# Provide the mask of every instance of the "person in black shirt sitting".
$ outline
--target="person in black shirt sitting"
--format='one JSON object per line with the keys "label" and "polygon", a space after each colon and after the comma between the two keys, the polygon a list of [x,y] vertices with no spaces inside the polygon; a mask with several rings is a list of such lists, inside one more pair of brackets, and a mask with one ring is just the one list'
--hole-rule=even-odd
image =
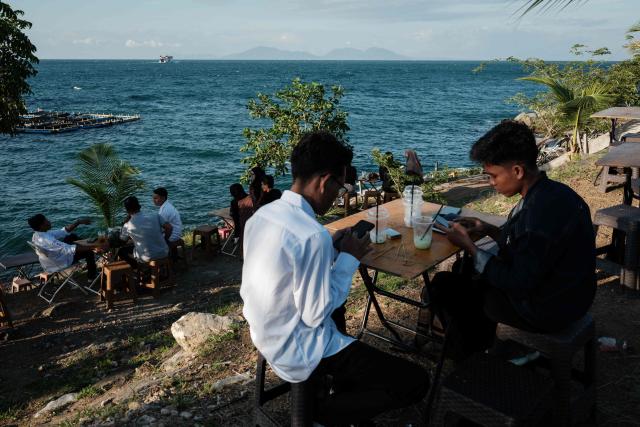
{"label": "person in black shirt sitting", "polygon": [[274,180],[273,176],[269,175],[264,175],[261,180],[261,194],[260,198],[258,202],[258,208],[280,198],[283,193],[278,189],[273,188],[274,186]]}
{"label": "person in black shirt sitting", "polygon": [[[454,265],[454,272],[439,272],[433,279],[430,290],[433,303],[443,308],[450,323],[451,357],[460,361],[475,352],[491,348],[495,337],[496,323],[504,323],[527,331],[549,333],[560,331],[586,314],[594,299],[596,287],[595,264],[595,240],[589,207],[580,196],[568,186],[550,179],[536,166],[537,150],[533,133],[525,124],[508,120],[497,125],[475,143],[470,152],[471,159],[481,164],[495,190],[508,197],[518,194],[523,196],[511,212],[505,225],[499,228],[475,218],[460,218],[449,224],[450,228],[438,227],[447,234],[448,240],[466,251],[466,265]],[[477,247],[469,234],[490,235],[498,244],[499,250],[496,256]]]}

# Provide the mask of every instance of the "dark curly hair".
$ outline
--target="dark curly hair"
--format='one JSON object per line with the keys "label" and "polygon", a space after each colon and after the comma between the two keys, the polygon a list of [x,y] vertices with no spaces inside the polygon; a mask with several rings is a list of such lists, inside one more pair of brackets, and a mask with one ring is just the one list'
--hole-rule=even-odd
{"label": "dark curly hair", "polygon": [[291,172],[294,179],[307,180],[317,174],[329,173],[334,175],[341,176],[344,172],[346,167],[350,166],[353,156],[353,152],[351,147],[335,138],[331,133],[320,131],[305,134],[297,145],[293,149],[291,157]]}
{"label": "dark curly hair", "polygon": [[471,160],[483,164],[502,165],[509,162],[517,162],[522,163],[527,170],[535,170],[538,152],[534,135],[531,129],[523,123],[512,120],[504,120],[475,142],[470,151],[470,156]]}

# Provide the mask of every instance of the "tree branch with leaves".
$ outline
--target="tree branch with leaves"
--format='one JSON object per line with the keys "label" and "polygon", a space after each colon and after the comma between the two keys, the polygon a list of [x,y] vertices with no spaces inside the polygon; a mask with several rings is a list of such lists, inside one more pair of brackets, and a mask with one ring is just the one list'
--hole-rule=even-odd
{"label": "tree branch with leaves", "polygon": [[27,112],[23,96],[32,93],[27,79],[37,74],[34,64],[38,64],[38,58],[34,55],[36,48],[29,40],[24,31],[30,29],[33,24],[22,19],[24,12],[20,10],[14,10],[6,3],[0,1],[0,133],[15,135],[17,127],[20,123],[20,116]]}
{"label": "tree branch with leaves", "polygon": [[259,93],[256,98],[249,101],[247,107],[252,118],[271,121],[271,126],[266,128],[244,128],[243,134],[247,141],[239,150],[249,154],[241,161],[248,166],[242,179],[247,180],[249,170],[257,165],[264,169],[273,168],[275,177],[289,172],[287,166],[292,150],[297,144],[304,133],[314,131],[326,131],[332,133],[338,140],[349,142],[346,134],[349,129],[347,122],[348,113],[340,109],[340,101],[344,94],[343,87],[332,85],[329,93],[322,84],[315,82],[306,83],[296,77],[290,85],[276,92],[273,96]]}

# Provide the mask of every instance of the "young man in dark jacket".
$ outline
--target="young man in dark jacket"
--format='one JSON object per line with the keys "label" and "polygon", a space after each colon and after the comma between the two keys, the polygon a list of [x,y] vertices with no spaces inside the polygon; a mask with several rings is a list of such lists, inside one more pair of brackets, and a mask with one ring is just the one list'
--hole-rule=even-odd
{"label": "young man in dark jacket", "polygon": [[[497,322],[504,323],[533,332],[553,332],[561,330],[584,315],[592,305],[596,288],[595,265],[595,240],[589,208],[582,198],[566,185],[549,179],[536,165],[537,150],[533,133],[526,125],[513,121],[504,121],[492,129],[474,144],[470,154],[471,159],[481,164],[496,191],[508,197],[520,194],[522,198],[512,210],[505,225],[501,229],[474,218],[461,218],[450,224],[450,228],[440,227],[451,242],[465,250],[472,265],[452,273],[439,273],[432,282],[432,296],[435,304],[440,304],[450,318],[453,356],[461,360],[473,352],[487,349],[493,344]],[[469,236],[474,233],[491,236],[498,244],[500,250],[494,255],[477,247]]]}

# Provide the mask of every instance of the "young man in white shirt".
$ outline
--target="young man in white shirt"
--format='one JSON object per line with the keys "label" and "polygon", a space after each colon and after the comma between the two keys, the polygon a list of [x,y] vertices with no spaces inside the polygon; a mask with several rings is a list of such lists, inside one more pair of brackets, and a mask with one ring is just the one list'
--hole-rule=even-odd
{"label": "young man in white shirt", "polygon": [[[368,235],[360,239],[349,230],[341,230],[332,237],[315,217],[326,213],[343,188],[346,168],[351,164],[352,149],[328,133],[318,132],[305,135],[291,153],[291,170],[294,180],[290,190],[284,192],[281,198],[259,209],[246,224],[241,295],[244,302],[243,313],[249,324],[252,341],[280,378],[293,383],[309,380],[322,384],[328,375],[332,378],[331,393],[316,402],[314,419],[326,425],[363,422],[384,411],[409,405],[420,401],[428,390],[429,376],[422,368],[408,361],[377,350],[346,335],[344,319],[344,304],[350,290],[353,276],[362,257],[370,250]],[[334,241],[341,237],[339,248],[334,250]]]}
{"label": "young man in white shirt", "polygon": [[176,208],[168,201],[168,193],[166,189],[162,187],[154,189],[152,198],[154,205],[159,207],[158,213],[162,219],[163,223],[163,227],[165,231],[165,235],[167,242],[175,242],[181,238],[183,226],[180,215]]}
{"label": "young man in white shirt", "polygon": [[87,276],[90,282],[95,278],[97,274],[93,248],[76,244],[72,244],[70,238],[72,233],[78,226],[82,224],[86,225],[92,222],[88,219],[78,219],[73,223],[58,230],[53,230],[50,221],[41,213],[35,215],[28,219],[28,223],[34,231],[32,238],[33,244],[39,248],[39,261],[42,267],[46,271],[56,271],[66,268],[82,259],[86,260],[87,266]]}
{"label": "young man in white shirt", "polygon": [[122,249],[119,252],[119,256],[135,268],[137,265],[137,261],[147,262],[167,257],[169,250],[164,238],[163,232],[162,221],[159,215],[155,213],[144,213],[140,212],[141,208],[138,199],[134,196],[130,196],[124,200],[124,205],[129,217],[123,226],[120,237],[122,241],[131,238],[134,244],[132,253]]}

